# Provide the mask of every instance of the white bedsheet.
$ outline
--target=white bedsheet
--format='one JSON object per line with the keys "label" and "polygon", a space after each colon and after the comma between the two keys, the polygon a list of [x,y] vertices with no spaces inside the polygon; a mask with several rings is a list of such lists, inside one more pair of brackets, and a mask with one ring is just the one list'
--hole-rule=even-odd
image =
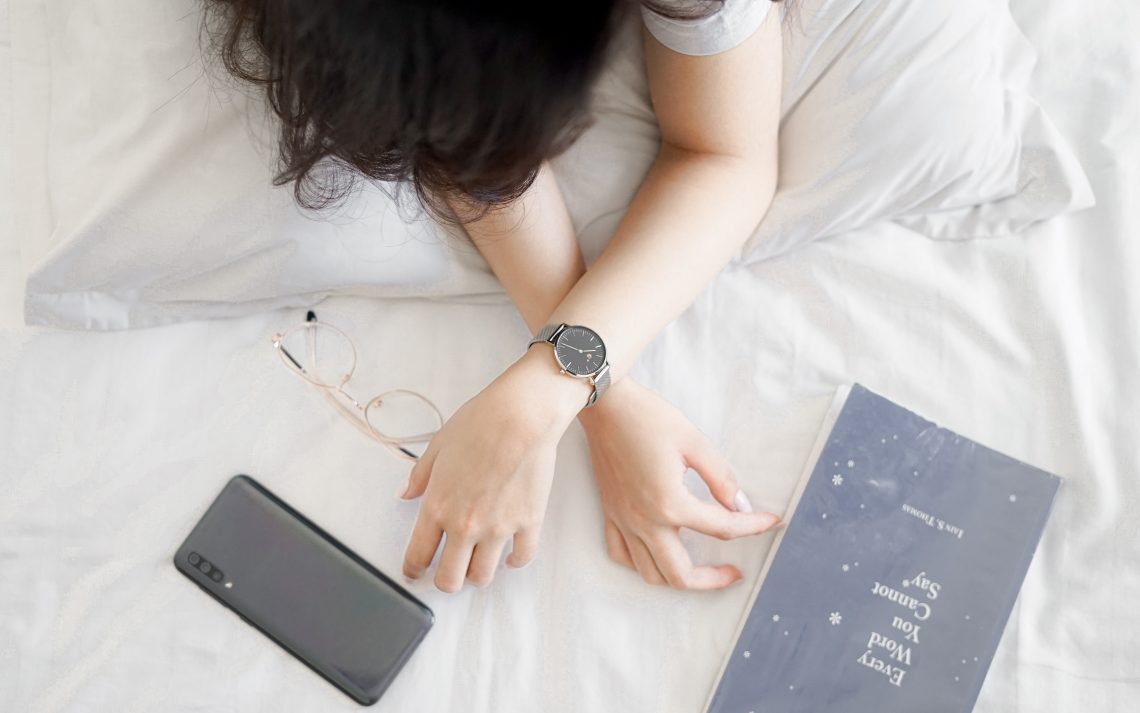
{"label": "white bedsheet", "polygon": [[[1080,154],[1098,199],[1097,208],[1051,221],[1016,238],[956,244],[921,240],[892,224],[846,235],[766,263],[728,270],[650,348],[634,373],[684,410],[724,448],[756,506],[783,511],[836,384],[855,379],[965,435],[1064,476],[1066,484],[982,692],[978,710],[990,713],[1140,710],[1140,438],[1140,295],[1133,278],[1140,265],[1140,106],[1139,8],[1127,3],[1019,0],[1018,19],[1041,52],[1037,94]],[[349,711],[357,707],[184,581],[170,565],[170,555],[227,477],[239,471],[253,474],[382,569],[397,574],[416,506],[391,497],[405,468],[344,423],[277,364],[266,337],[301,314],[276,314],[123,333],[64,333],[5,326],[0,346],[0,708],[14,711]],[[745,572],[744,582],[724,592],[689,594],[649,587],[605,557],[600,512],[581,432],[574,427],[563,440],[538,561],[523,570],[502,572],[491,588],[444,595],[423,581],[410,587],[437,612],[437,624],[376,711],[696,711],[704,700],[770,542],[766,537],[729,543],[691,538],[697,559],[735,561]],[[398,386],[423,389],[450,412],[511,360],[527,334],[510,305],[340,299],[317,310],[360,342],[360,393]],[[458,368],[453,345],[478,339],[489,347]],[[18,275],[8,258],[0,275]],[[6,283],[4,314],[15,290]]]}
{"label": "white bedsheet", "polygon": [[12,122],[10,67],[11,47],[7,0],[0,0],[0,326],[16,324],[20,313],[19,282],[20,262],[18,245],[13,231],[13,215],[11,201],[11,183],[12,151],[11,126]]}

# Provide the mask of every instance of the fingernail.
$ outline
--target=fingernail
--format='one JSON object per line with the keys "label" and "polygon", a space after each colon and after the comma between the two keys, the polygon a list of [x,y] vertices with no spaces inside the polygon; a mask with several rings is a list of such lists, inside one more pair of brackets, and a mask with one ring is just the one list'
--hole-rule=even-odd
{"label": "fingernail", "polygon": [[777,522],[768,528],[765,532],[774,532],[782,529],[786,527],[787,523],[781,519],[777,518]]}
{"label": "fingernail", "polygon": [[752,506],[749,500],[743,490],[738,489],[733,501],[735,507],[738,512],[752,512],[753,510]]}
{"label": "fingernail", "polygon": [[407,478],[402,481],[398,487],[395,492],[395,497],[398,499],[403,499],[404,494],[407,492],[410,482],[410,478]]}

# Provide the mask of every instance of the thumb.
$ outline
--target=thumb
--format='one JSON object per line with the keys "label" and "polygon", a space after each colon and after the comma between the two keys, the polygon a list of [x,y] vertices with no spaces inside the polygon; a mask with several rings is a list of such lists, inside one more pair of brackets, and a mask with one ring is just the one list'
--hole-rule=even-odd
{"label": "thumb", "polygon": [[428,484],[435,457],[435,451],[429,449],[415,463],[408,477],[396,488],[395,497],[406,500],[416,498],[423,494]]}
{"label": "thumb", "polygon": [[729,510],[744,512],[752,512],[753,508],[746,495],[740,488],[734,471],[730,465],[707,437],[702,436],[686,454],[686,464],[697,472],[709,489],[713,497],[723,506]]}

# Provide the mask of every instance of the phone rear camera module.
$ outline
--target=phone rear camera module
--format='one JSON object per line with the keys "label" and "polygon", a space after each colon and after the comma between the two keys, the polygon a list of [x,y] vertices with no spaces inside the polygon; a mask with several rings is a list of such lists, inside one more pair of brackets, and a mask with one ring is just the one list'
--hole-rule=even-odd
{"label": "phone rear camera module", "polygon": [[190,552],[187,558],[188,561],[191,566],[197,567],[201,561],[201,556],[195,552]]}
{"label": "phone rear camera module", "polygon": [[225,577],[222,571],[218,569],[214,569],[210,575],[211,579],[216,582],[220,582]]}
{"label": "phone rear camera module", "polygon": [[205,574],[209,574],[212,568],[209,562],[202,560],[198,565],[198,569]]}

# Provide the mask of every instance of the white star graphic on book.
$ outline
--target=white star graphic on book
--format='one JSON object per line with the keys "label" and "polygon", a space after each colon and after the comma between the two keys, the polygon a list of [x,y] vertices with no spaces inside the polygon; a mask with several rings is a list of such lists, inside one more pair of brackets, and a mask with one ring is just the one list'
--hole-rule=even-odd
{"label": "white star graphic on book", "polygon": [[844,480],[842,475],[838,473],[832,476],[832,481],[835,486],[841,486]]}
{"label": "white star graphic on book", "polygon": [[829,615],[828,619],[831,625],[835,626],[839,625],[842,621],[842,615],[838,612],[833,612]]}

